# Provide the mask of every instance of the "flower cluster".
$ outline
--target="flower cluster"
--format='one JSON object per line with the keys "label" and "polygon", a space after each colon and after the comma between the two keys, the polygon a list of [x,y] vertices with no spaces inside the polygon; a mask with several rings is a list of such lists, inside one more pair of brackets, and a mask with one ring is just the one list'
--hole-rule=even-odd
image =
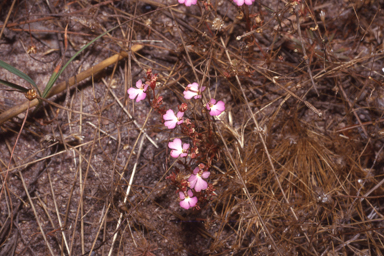
{"label": "flower cluster", "polygon": [[[185,124],[184,128],[188,127],[188,136],[193,137],[195,130],[189,119],[183,120],[184,113],[187,109],[187,104],[184,103],[178,107],[179,111],[176,115],[172,109],[167,110],[163,116],[164,124],[169,129],[174,129],[178,125]],[[188,155],[187,151],[189,147],[189,144],[185,144],[181,145],[182,143],[180,139],[176,138],[176,139],[168,144],[168,148],[172,149],[171,156],[175,158],[179,157],[184,157]],[[201,98],[201,94],[205,89],[207,87],[199,87],[198,83],[194,83],[187,86],[184,92],[184,98],[189,99],[193,98],[197,99]],[[209,110],[211,116],[217,116],[221,114],[225,110],[225,106],[224,102],[220,101],[217,102],[213,97],[206,105],[207,110]]]}
{"label": "flower cluster", "polygon": [[[145,81],[140,80],[136,82],[136,88],[131,88],[128,90],[129,98],[138,102],[145,99],[148,95],[148,88],[151,88],[148,99],[151,104],[152,108],[161,114],[164,125],[169,129],[174,129],[179,125],[183,134],[190,139],[192,144],[185,143],[179,138],[175,138],[167,144],[171,150],[170,154],[172,158],[181,158],[177,161],[184,165],[185,169],[191,173],[188,176],[184,175],[179,175],[179,169],[175,168],[177,170],[168,177],[178,189],[175,191],[179,194],[180,206],[185,209],[195,208],[200,210],[200,205],[211,198],[214,194],[214,186],[206,181],[210,175],[209,169],[212,165],[213,159],[217,158],[218,147],[215,142],[213,129],[210,128],[210,120],[209,116],[219,116],[225,109],[225,103],[212,98],[205,105],[201,105],[201,113],[206,115],[207,122],[197,120],[192,122],[191,120],[185,117],[185,112],[189,109],[186,103],[179,104],[177,113],[171,109],[161,108],[163,98],[156,94],[155,90],[157,83],[157,75],[152,74],[152,70],[148,70],[146,74]],[[195,82],[187,86],[183,93],[185,100],[196,99],[201,99],[206,87],[202,86]],[[192,170],[190,167],[194,162],[201,163]],[[184,162],[180,161],[183,157]]]}
{"label": "flower cluster", "polygon": [[[171,109],[167,110],[163,116],[164,124],[168,129],[174,129],[177,125],[181,126],[182,132],[192,140],[192,147],[188,144],[182,143],[181,139],[176,138],[167,145],[171,150],[171,157],[176,158],[180,157],[183,158],[188,156],[192,159],[208,161],[209,166],[212,160],[216,155],[216,146],[212,145],[212,135],[209,130],[208,135],[200,134],[196,129],[196,125],[189,119],[183,119],[185,112],[188,108],[186,102],[179,106],[177,114]],[[213,195],[213,185],[204,180],[210,176],[209,167],[201,163],[192,172],[192,173],[187,180],[174,173],[167,177],[169,179],[178,187],[180,202],[180,206],[185,209],[193,208],[194,207],[199,209],[198,203],[207,199]],[[185,99],[200,99],[206,87],[201,86],[196,82],[188,85],[183,93]],[[225,106],[224,102],[216,100],[212,98],[205,106],[211,116],[218,116],[225,110]],[[188,165],[185,169],[189,169]]]}
{"label": "flower cluster", "polygon": [[[183,119],[184,113],[187,109],[187,104],[183,103],[179,108],[179,112],[175,115],[174,111],[170,109],[165,112],[167,113],[163,115],[164,123],[168,129],[174,129],[178,125],[182,124],[184,121]],[[185,99],[193,99],[191,98],[197,99],[201,98],[201,94],[205,89],[207,87],[199,87],[198,83],[193,83],[188,85],[183,93]],[[216,102],[216,100],[212,98],[206,106],[207,110],[209,110],[211,116],[217,116],[221,114],[225,110],[225,106],[224,102],[220,101]]]}
{"label": "flower cluster", "polygon": [[[210,176],[210,172],[206,171],[209,169],[205,165],[201,163],[194,169],[193,174],[189,177],[188,181],[183,179],[179,183],[179,188],[180,206],[185,209],[196,207],[198,203],[199,199],[193,194],[192,189],[193,189],[197,192],[201,192],[206,189],[206,195],[212,195],[214,190],[212,184],[208,184],[208,182],[204,180]],[[174,184],[177,178],[175,173],[166,178],[173,180]],[[204,196],[200,193],[200,198],[204,200]]]}

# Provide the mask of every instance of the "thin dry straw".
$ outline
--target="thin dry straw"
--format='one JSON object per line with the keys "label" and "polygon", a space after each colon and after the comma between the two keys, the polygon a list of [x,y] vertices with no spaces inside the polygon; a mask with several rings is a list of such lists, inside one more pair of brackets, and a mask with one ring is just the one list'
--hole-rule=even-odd
{"label": "thin dry straw", "polygon": [[[127,111],[123,105],[119,100],[117,97],[108,85],[104,79],[102,79],[104,83],[107,87],[109,91],[112,95],[116,101],[123,110],[128,116],[131,119],[133,119],[132,115]],[[139,128],[142,133],[144,133],[148,140],[157,148],[159,148],[158,146],[150,137],[136,121],[137,120],[133,120],[134,124]]]}
{"label": "thin dry straw", "polygon": [[[137,155],[136,161],[133,168],[131,176],[129,182],[124,199],[123,203],[126,204],[128,196],[130,192],[136,170],[141,152],[145,136],[141,136],[139,145],[139,149]],[[112,243],[108,256],[111,256],[113,251],[115,241],[116,241],[117,236],[118,232],[117,232],[119,229],[121,224],[123,213],[120,213],[119,219],[116,227],[116,231],[113,237]]]}

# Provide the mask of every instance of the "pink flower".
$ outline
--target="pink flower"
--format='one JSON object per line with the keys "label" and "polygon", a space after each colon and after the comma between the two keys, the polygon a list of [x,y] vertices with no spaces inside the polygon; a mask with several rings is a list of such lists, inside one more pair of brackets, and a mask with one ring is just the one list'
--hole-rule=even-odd
{"label": "pink flower", "polygon": [[245,2],[246,5],[252,5],[252,3],[256,0],[234,0],[234,1],[238,6],[242,6]]}
{"label": "pink flower", "polygon": [[132,99],[134,99],[137,95],[136,102],[138,102],[146,98],[146,94],[145,91],[147,90],[148,86],[147,84],[143,85],[141,80],[139,80],[136,82],[136,86],[138,89],[132,87],[128,89],[129,98]]}
{"label": "pink flower", "polygon": [[190,145],[185,143],[184,143],[182,147],[182,142],[179,138],[175,138],[172,142],[169,142],[168,146],[170,149],[174,149],[170,153],[173,158],[181,157],[185,157],[188,155],[187,152],[188,149]]}
{"label": "pink flower", "polygon": [[195,82],[196,83],[189,84],[186,88],[184,92],[183,92],[185,100],[186,99],[191,99],[193,96],[196,99],[201,98],[201,92],[205,90],[206,87],[201,87],[199,90],[199,85]]}
{"label": "pink flower", "polygon": [[186,6],[196,5],[197,1],[198,0],[179,0],[177,1],[181,4],[184,4],[184,2]]}
{"label": "pink flower", "polygon": [[183,192],[179,192],[180,199],[183,201],[180,201],[180,206],[185,209],[188,209],[195,206],[198,200],[197,197],[193,197],[193,194],[191,190],[188,190],[187,195],[187,197]]}
{"label": "pink flower", "polygon": [[190,188],[194,188],[196,192],[201,192],[199,191],[207,189],[208,185],[207,182],[202,178],[208,178],[210,174],[210,172],[206,171],[204,172],[200,171],[199,167],[196,167],[193,172],[194,174],[189,177],[188,181],[190,184]]}
{"label": "pink flower", "polygon": [[178,112],[177,115],[175,115],[173,110],[169,109],[166,113],[167,114],[163,115],[163,118],[165,121],[164,125],[168,127],[168,129],[174,129],[176,126],[176,124],[179,125],[184,122],[183,121],[182,118],[184,114],[184,112]]}
{"label": "pink flower", "polygon": [[224,102],[220,101],[219,100],[216,104],[216,100],[212,98],[206,106],[207,109],[210,110],[210,115],[213,116],[217,116],[221,114],[225,109],[225,105]]}

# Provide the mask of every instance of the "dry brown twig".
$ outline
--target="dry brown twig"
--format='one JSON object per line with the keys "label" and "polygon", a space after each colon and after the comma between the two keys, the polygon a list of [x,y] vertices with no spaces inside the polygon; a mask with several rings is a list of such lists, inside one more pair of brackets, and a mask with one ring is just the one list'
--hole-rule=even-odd
{"label": "dry brown twig", "polygon": [[[123,58],[127,56],[127,54],[123,52],[115,55],[107,59],[87,70],[82,72],[75,76],[68,79],[68,83],[70,87],[73,86],[99,72],[110,65],[115,63]],[[1,124],[10,119],[16,116],[27,109],[29,104],[31,108],[38,105],[39,101],[35,98],[32,102],[27,101],[8,110],[0,114],[0,124]],[[52,96],[56,95],[62,92],[66,89],[66,82],[62,82],[53,87],[48,97],[48,98]],[[138,45],[131,50],[136,51],[142,49],[142,45]]]}

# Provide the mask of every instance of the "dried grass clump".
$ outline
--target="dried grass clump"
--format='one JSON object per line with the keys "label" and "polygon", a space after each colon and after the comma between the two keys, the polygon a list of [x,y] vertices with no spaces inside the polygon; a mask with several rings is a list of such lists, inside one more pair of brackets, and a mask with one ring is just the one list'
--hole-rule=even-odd
{"label": "dried grass clump", "polygon": [[[372,197],[373,202],[364,201],[362,196],[350,196],[357,194],[364,195],[376,182],[373,177],[373,170],[367,170],[360,165],[359,161],[367,161],[372,155],[362,156],[360,151],[361,143],[330,135],[324,135],[315,131],[310,126],[300,123],[298,119],[285,117],[282,121],[272,124],[280,130],[268,134],[265,139],[274,142],[268,150],[275,166],[275,174],[271,169],[264,150],[259,143],[251,144],[249,139],[244,149],[234,145],[238,150],[233,152],[242,177],[267,226],[262,226],[259,217],[254,214],[234,170],[229,165],[223,183],[228,184],[228,180],[232,180],[230,185],[220,190],[215,210],[220,224],[216,230],[217,234],[216,240],[210,246],[211,251],[224,246],[242,254],[260,253],[269,255],[277,253],[265,231],[266,227],[272,235],[282,255],[316,255],[315,252],[323,252],[327,255],[344,251],[344,246],[358,254],[361,248],[369,247],[371,242],[378,246],[373,250],[380,251],[381,236],[379,231],[381,225],[373,220],[381,215],[379,206],[366,211],[366,208],[381,197]],[[344,243],[337,237],[341,237],[350,243],[359,240],[355,247]],[[229,226],[236,235],[225,231]],[[367,230],[364,234],[357,230]]]}

